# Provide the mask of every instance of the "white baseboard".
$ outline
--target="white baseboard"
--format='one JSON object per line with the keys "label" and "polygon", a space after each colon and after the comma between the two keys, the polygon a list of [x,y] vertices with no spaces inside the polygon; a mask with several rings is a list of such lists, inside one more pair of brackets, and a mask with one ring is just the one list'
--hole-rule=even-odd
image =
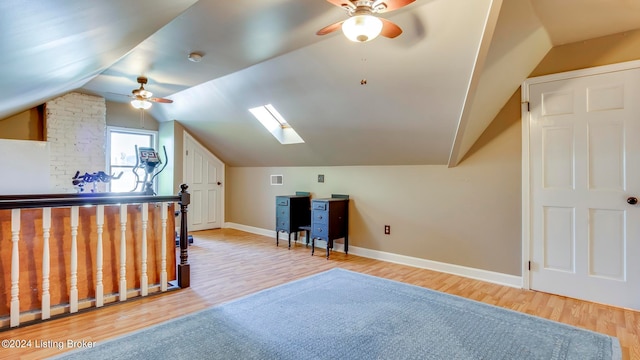
{"label": "white baseboard", "polygon": [[224,228],[230,228],[247,232],[264,236],[275,238],[276,234],[277,233],[273,230],[269,230],[250,226],[229,222],[225,222],[223,225]]}
{"label": "white baseboard", "polygon": [[[456,275],[497,284],[511,287],[520,288],[524,287],[522,277],[518,276],[457,265],[391,253],[359,247],[349,246],[349,253],[358,256],[410,266]],[[224,224],[224,228],[231,228],[247,232],[270,237],[275,238],[277,232],[270,230],[248,226],[240,224],[228,222]],[[341,240],[337,240],[334,244],[334,251],[344,252],[344,245]],[[320,241],[316,243],[316,247],[326,249],[326,242]],[[303,241],[303,238],[298,241]]]}
{"label": "white baseboard", "polygon": [[350,246],[349,253],[360,256],[399,264],[441,272],[465,277],[488,282],[511,287],[522,288],[522,278],[518,276],[452,264],[408,256],[356,247]]}

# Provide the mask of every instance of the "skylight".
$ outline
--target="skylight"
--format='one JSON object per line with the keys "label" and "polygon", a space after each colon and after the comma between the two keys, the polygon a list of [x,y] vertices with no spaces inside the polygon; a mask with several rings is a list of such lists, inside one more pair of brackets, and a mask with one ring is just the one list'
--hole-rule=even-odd
{"label": "skylight", "polygon": [[282,144],[291,144],[304,143],[304,141],[287,122],[284,118],[271,104],[265,105],[249,109],[249,110],[272,135]]}

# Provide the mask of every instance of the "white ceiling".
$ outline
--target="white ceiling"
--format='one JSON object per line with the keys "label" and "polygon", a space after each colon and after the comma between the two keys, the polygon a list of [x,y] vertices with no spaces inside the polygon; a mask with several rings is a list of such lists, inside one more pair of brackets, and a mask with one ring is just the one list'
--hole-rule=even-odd
{"label": "white ceiling", "polygon": [[[73,90],[101,95],[111,101],[127,102],[127,94],[137,87],[136,77],[143,74],[150,79],[146,88],[156,96],[172,98],[174,104],[155,104],[149,112],[160,121],[178,120],[221,159],[231,166],[299,166],[342,165],[457,164],[511,95],[551,46],[640,28],[640,0],[420,0],[402,9],[383,15],[405,30],[397,39],[380,38],[366,44],[351,43],[338,33],[318,37],[316,30],[347,17],[343,11],[323,0],[172,0],[46,1],[4,0],[0,3],[0,26],[4,34],[0,42],[0,120]],[[269,103],[275,105],[306,143],[283,146],[250,115],[248,108]],[[201,63],[188,62],[186,55],[194,51],[205,55]],[[359,85],[364,77],[368,85]]]}

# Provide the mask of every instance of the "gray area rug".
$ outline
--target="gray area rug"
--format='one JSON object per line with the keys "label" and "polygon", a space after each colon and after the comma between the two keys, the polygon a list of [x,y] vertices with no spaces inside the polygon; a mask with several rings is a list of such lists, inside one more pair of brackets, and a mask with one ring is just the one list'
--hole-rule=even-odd
{"label": "gray area rug", "polygon": [[621,359],[620,342],[615,338],[582,329],[419,287],[340,269],[335,269],[259,292],[243,298],[173,320],[100,344],[94,348],[63,354],[64,359],[361,359]]}

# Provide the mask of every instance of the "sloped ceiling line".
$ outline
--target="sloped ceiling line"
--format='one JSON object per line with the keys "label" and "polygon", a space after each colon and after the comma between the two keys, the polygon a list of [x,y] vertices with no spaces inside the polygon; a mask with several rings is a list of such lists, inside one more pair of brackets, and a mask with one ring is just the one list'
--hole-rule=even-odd
{"label": "sloped ceiling line", "polygon": [[452,145],[448,163],[449,168],[457,165],[459,161],[460,151],[465,130],[467,125],[470,120],[470,112],[478,85],[491,44],[498,20],[503,0],[493,0],[487,13],[483,34],[479,45],[475,63],[467,91],[463,107],[459,119],[454,139]]}

